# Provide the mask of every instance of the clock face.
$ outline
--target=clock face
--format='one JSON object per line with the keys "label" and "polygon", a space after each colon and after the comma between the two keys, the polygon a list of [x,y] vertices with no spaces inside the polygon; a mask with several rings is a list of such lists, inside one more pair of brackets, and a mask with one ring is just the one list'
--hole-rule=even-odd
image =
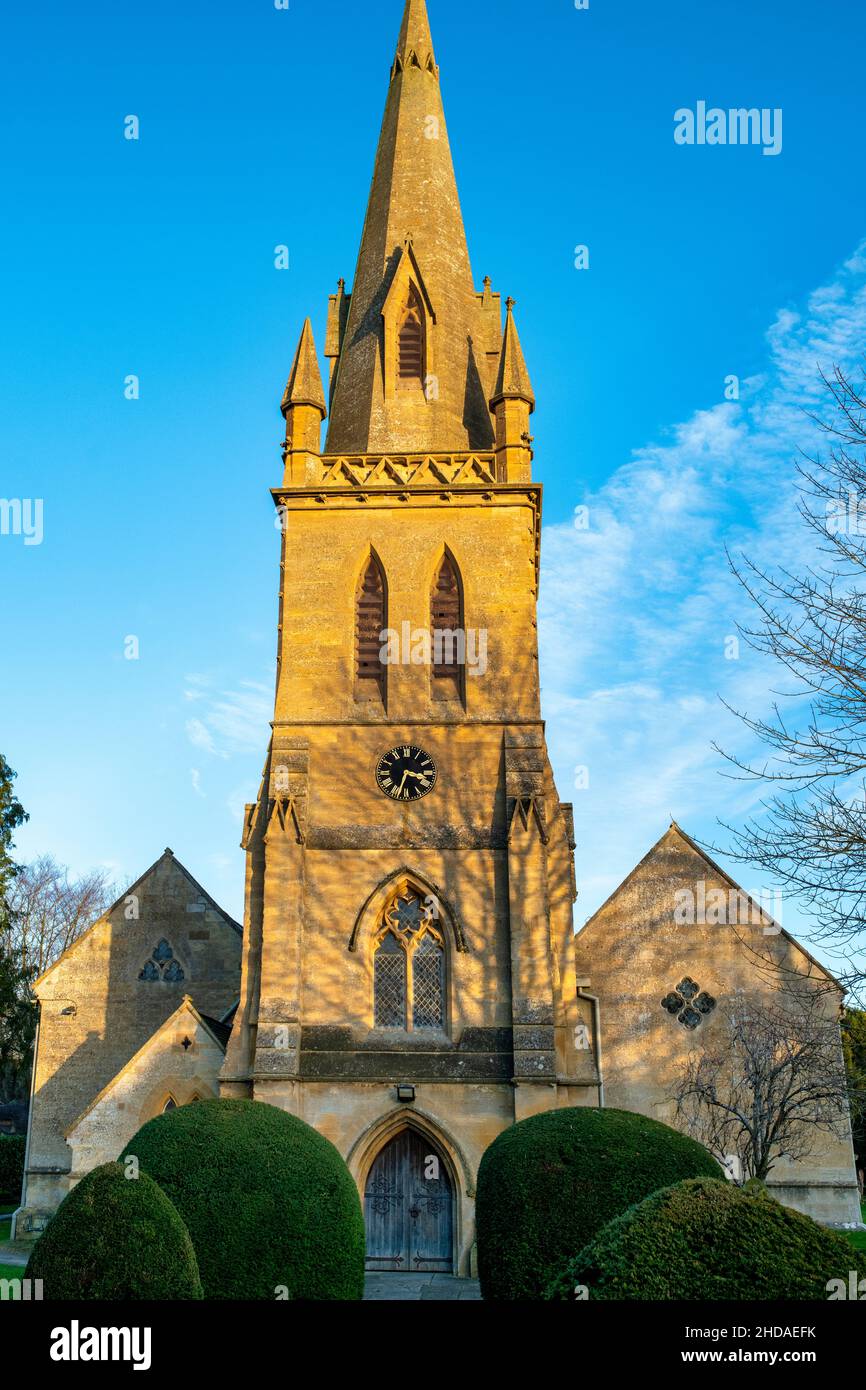
{"label": "clock face", "polygon": [[381,791],[393,800],[406,802],[420,799],[433,790],[437,776],[437,770],[431,756],[418,746],[403,745],[390,749],[380,760],[376,769],[376,780]]}

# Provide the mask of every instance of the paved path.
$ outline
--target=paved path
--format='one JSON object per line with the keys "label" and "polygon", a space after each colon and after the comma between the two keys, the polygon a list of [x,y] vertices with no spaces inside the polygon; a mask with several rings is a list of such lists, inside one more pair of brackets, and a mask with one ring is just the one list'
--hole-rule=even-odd
{"label": "paved path", "polygon": [[480,1301],[480,1288],[477,1280],[459,1278],[439,1273],[367,1273],[365,1285],[364,1301],[452,1301],[461,1300]]}
{"label": "paved path", "polygon": [[[480,1301],[480,1288],[477,1280],[457,1278],[453,1276],[436,1273],[408,1274],[394,1273],[368,1273],[366,1277],[364,1301]],[[0,1243],[0,1264],[25,1267],[31,1247],[23,1248],[22,1244]]]}

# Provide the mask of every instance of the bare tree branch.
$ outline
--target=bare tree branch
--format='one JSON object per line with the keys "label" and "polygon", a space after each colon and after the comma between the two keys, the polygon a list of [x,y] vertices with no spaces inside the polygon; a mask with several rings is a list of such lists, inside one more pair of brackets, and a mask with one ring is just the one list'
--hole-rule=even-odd
{"label": "bare tree branch", "polygon": [[843,1137],[850,1131],[849,1092],[839,1034],[838,993],[833,1001],[825,989],[802,982],[799,986],[779,990],[772,1001],[764,994],[738,994],[720,1008],[718,1022],[703,1051],[690,1053],[673,1090],[679,1122],[724,1163],[735,1157],[741,1166],[741,1177],[765,1179],[780,1159],[801,1160],[810,1154],[821,1131]]}
{"label": "bare tree branch", "polygon": [[77,879],[70,879],[67,869],[50,856],[46,855],[21,868],[14,881],[9,898],[12,913],[10,948],[17,958],[22,970],[35,979],[50,967],[115,900],[118,891],[111,884],[107,870],[93,870]]}
{"label": "bare tree branch", "polygon": [[768,790],[759,812],[740,826],[725,825],[731,840],[726,850],[735,860],[759,867],[784,890],[800,898],[815,922],[812,940],[844,958],[843,982],[857,993],[864,980],[862,953],[866,923],[866,400],[863,389],[837,367],[830,376],[821,375],[831,411],[828,418],[811,416],[830,445],[826,458],[807,458],[797,467],[801,478],[799,514],[818,538],[819,560],[802,575],[762,567],[745,557],[727,557],[732,570],[756,610],[755,622],[738,630],[752,650],[772,657],[793,679],[791,688],[779,693],[771,715],[759,718],[727,705],[769,754],[752,764],[717,747],[735,778],[761,782]]}

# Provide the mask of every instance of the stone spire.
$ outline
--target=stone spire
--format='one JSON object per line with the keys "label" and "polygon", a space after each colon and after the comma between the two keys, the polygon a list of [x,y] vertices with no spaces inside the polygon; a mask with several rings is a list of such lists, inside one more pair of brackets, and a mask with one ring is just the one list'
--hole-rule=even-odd
{"label": "stone spire", "polygon": [[322,419],[327,414],[323,387],[309,316],[305,321],[281,405],[281,411],[285,416],[290,407],[302,405],[313,406],[320,410]]}
{"label": "stone spire", "polygon": [[536,403],[524,357],[513,312],[515,301],[510,298],[506,302],[507,314],[498,374],[495,388],[490,404],[493,412],[502,400],[521,400],[528,404],[532,413]]}
{"label": "stone spire", "polygon": [[509,297],[497,379],[490,403],[495,420],[497,477],[508,482],[522,482],[531,480],[532,440],[529,431],[529,416],[535,409],[535,401],[513,314],[514,300]]}
{"label": "stone spire", "polygon": [[323,387],[310,320],[306,318],[280,408],[286,420],[286,437],[284,449],[285,467],[284,483],[307,483],[314,474],[314,461],[321,453],[320,439],[322,422],[327,413]]}
{"label": "stone spire", "polygon": [[[334,373],[327,454],[378,454],[392,452],[454,452],[492,448],[493,422],[488,408],[497,358],[492,356],[488,316],[482,310],[482,296],[475,292],[448,137],[425,0],[407,0],[393,66],[354,282]],[[415,304],[422,323],[422,369],[412,390],[397,378],[397,337],[409,301]]]}
{"label": "stone spire", "polygon": [[433,48],[432,35],[425,0],[407,0],[397,47],[395,66],[401,62],[404,68],[407,64],[417,61],[421,67],[431,70],[438,75]]}

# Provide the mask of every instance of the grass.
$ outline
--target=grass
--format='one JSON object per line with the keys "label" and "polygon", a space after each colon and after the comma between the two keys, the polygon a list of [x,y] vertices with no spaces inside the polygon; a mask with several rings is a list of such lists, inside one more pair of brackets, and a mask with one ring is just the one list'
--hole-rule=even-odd
{"label": "grass", "polygon": [[[17,1203],[6,1201],[0,1201],[0,1242],[9,1241],[11,1232],[11,1217],[16,1207]],[[0,1263],[0,1279],[19,1279],[24,1277],[24,1266]]]}
{"label": "grass", "polygon": [[13,1266],[4,1264],[0,1264],[0,1280],[7,1279],[23,1279],[25,1272],[25,1266]]}
{"label": "grass", "polygon": [[19,1204],[18,1201],[12,1198],[5,1197],[0,1199],[0,1242],[5,1241],[10,1239],[11,1229],[11,1219]]}
{"label": "grass", "polygon": [[[866,1252],[866,1231],[861,1230],[859,1231],[849,1231],[844,1233],[852,1245],[857,1249]],[[866,1200],[861,1205],[861,1218],[866,1224]]]}
{"label": "grass", "polygon": [[[0,1201],[0,1242],[9,1241],[11,1232],[11,1217],[18,1203],[6,1201]],[[0,1280],[7,1279],[20,1279],[24,1277],[25,1267],[20,1265],[12,1265],[0,1263]]]}

